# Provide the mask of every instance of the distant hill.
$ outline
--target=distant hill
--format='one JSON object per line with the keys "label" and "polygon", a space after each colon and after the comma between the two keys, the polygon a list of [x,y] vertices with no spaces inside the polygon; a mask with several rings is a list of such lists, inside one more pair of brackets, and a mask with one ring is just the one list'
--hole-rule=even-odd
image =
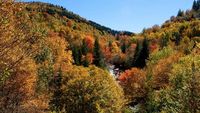
{"label": "distant hill", "polygon": [[76,21],[78,23],[84,23],[102,32],[106,32],[113,35],[117,35],[122,34],[132,36],[130,35],[134,35],[134,33],[133,32],[125,31],[120,31],[114,30],[108,27],[106,27],[95,22],[90,20],[88,20],[80,16],[79,15],[67,10],[67,9],[61,6],[59,6],[47,3],[35,2],[27,2],[28,5],[27,8],[28,11],[34,11],[43,12],[43,13],[45,12],[49,14],[50,15],[56,15],[56,14],[60,16],[61,17],[66,17],[71,20]]}

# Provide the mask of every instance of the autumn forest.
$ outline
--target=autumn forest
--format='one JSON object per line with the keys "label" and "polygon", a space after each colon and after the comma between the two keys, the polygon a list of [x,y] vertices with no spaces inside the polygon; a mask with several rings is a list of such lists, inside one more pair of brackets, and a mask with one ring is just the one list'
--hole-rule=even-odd
{"label": "autumn forest", "polygon": [[194,0],[193,5],[187,11],[177,10],[177,15],[173,16],[167,20],[161,25],[157,25],[145,29],[140,33],[135,33],[127,31],[117,31],[86,19],[70,11],[63,7],[47,3],[37,2],[18,2],[11,0],[0,0],[0,113],[200,113],[200,0]]}

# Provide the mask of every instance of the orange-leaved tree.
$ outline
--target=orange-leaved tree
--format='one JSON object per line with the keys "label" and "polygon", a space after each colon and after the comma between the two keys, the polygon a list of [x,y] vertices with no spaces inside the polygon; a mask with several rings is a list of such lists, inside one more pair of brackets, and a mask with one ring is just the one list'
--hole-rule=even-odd
{"label": "orange-leaved tree", "polygon": [[146,75],[144,71],[140,69],[136,68],[132,68],[131,70],[127,70],[119,76],[118,80],[120,81],[120,85],[123,87],[126,98],[130,100],[129,101],[130,103],[138,101],[145,96],[146,93],[145,86]]}

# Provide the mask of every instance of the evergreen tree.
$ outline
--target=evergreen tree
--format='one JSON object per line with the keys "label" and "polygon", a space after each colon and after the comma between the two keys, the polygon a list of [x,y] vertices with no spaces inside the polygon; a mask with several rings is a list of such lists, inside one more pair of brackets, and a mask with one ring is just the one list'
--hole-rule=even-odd
{"label": "evergreen tree", "polygon": [[198,5],[196,0],[194,0],[193,4],[192,9],[196,11],[197,9],[198,11]]}
{"label": "evergreen tree", "polygon": [[81,61],[82,53],[79,47],[74,46],[72,49],[72,55],[74,60],[74,64],[77,65],[81,65]]}
{"label": "evergreen tree", "polygon": [[142,44],[143,47],[140,54],[141,62],[140,68],[141,67],[142,68],[146,66],[146,61],[149,57],[149,41],[145,38],[143,42],[143,46]]}
{"label": "evergreen tree", "polygon": [[126,49],[127,47],[125,42],[123,40],[123,43],[121,47],[121,51],[124,53],[126,53]]}
{"label": "evergreen tree", "polygon": [[87,57],[86,56],[82,63],[84,67],[88,67],[89,66],[89,62]]}
{"label": "evergreen tree", "polygon": [[89,50],[85,39],[83,39],[82,44],[81,50],[83,55],[86,55],[87,54]]}
{"label": "evergreen tree", "polygon": [[198,11],[200,8],[200,0],[194,0],[192,8],[194,11]]}
{"label": "evergreen tree", "polygon": [[199,10],[200,8],[200,0],[197,0],[197,9],[195,10]]}
{"label": "evergreen tree", "polygon": [[184,16],[184,11],[180,10],[179,9],[177,16],[180,17]]}
{"label": "evergreen tree", "polygon": [[141,51],[142,47],[141,43],[138,41],[137,40],[137,44],[135,52],[133,62],[132,60],[132,65],[133,67],[136,66],[136,63]]}
{"label": "evergreen tree", "polygon": [[169,33],[165,34],[162,36],[160,44],[161,48],[163,48],[167,46],[169,41],[169,34],[167,34]]}
{"label": "evergreen tree", "polygon": [[[143,41],[142,47],[140,47],[140,43],[138,46],[137,44],[136,53],[134,59],[134,64],[133,65],[134,67],[143,68],[146,66],[146,60],[148,59],[149,55],[149,43],[147,39],[145,38]],[[142,48],[141,50],[139,49]]]}
{"label": "evergreen tree", "polygon": [[94,61],[93,61],[96,66],[99,67],[103,68],[105,66],[104,61],[100,47],[98,38],[95,39],[94,48],[93,52],[95,53],[93,53],[94,57]]}
{"label": "evergreen tree", "polygon": [[181,36],[179,32],[175,32],[174,31],[173,36],[175,40],[175,44],[178,46],[179,45],[181,40]]}
{"label": "evergreen tree", "polygon": [[61,88],[62,84],[62,72],[60,68],[59,71],[57,75],[56,77],[55,75],[54,81],[53,85],[54,83],[54,93],[52,99],[52,101],[51,99],[49,104],[50,105],[50,109],[53,111],[60,112],[62,109],[63,105],[62,98],[61,98],[63,93]]}

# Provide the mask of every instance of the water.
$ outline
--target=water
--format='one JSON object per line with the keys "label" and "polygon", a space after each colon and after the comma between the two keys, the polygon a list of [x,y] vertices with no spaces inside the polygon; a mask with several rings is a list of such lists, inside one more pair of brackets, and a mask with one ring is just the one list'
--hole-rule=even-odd
{"label": "water", "polygon": [[108,67],[109,72],[116,80],[119,76],[121,71],[119,68],[115,68],[115,66],[111,64],[109,64]]}

